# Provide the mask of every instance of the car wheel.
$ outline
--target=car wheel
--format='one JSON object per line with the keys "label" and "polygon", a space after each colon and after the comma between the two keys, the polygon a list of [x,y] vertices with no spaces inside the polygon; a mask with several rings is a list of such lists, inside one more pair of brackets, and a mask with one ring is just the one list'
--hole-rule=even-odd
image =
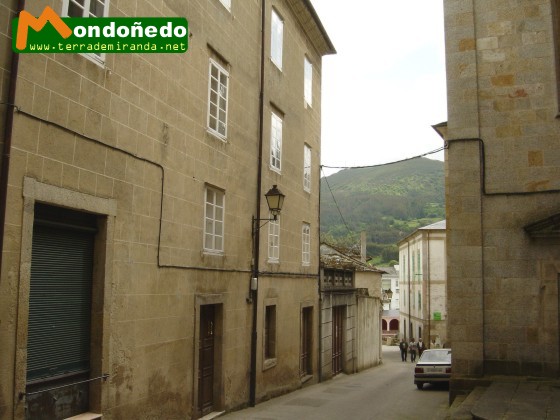
{"label": "car wheel", "polygon": [[419,382],[420,383],[416,383],[417,389],[422,390],[423,388],[423,383]]}

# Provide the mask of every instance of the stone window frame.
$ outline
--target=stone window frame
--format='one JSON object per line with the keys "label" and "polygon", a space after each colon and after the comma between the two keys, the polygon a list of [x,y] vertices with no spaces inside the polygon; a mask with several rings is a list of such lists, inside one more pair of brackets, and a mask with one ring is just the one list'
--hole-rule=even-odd
{"label": "stone window frame", "polygon": [[[62,0],[62,6],[61,17],[108,17],[109,7],[110,0],[84,0],[84,4],[83,6],[75,0]],[[97,64],[102,66],[105,64],[106,54],[104,53],[81,53],[81,55]],[[91,4],[100,6],[103,11],[99,14],[91,13]],[[81,16],[75,13],[69,14],[71,6],[77,11],[81,10]]]}
{"label": "stone window frame", "polygon": [[271,42],[270,47],[271,49],[270,54],[271,60],[278,69],[282,72],[283,50],[283,41],[284,25],[284,21],[278,11],[274,8],[272,8],[271,13]]}
{"label": "stone window frame", "polygon": [[[225,215],[226,195],[224,190],[206,184],[205,190],[204,203],[204,223],[203,248],[205,253],[216,254],[222,255],[224,253],[225,231]],[[209,197],[209,192],[212,192],[212,198]],[[221,197],[221,202],[218,202],[218,197]]]}
{"label": "stone window frame", "polygon": [[[98,231],[94,244],[94,264],[92,289],[91,346],[90,368],[92,377],[98,377],[111,371],[108,361],[111,320],[107,312],[106,302],[112,302],[111,287],[106,286],[112,284],[113,250],[113,240],[117,210],[117,200],[97,197],[44,183],[25,176],[23,190],[23,208],[18,305],[17,321],[18,329],[16,341],[16,363],[19,367],[16,371],[14,379],[15,390],[22,395],[26,388],[27,344],[27,326],[29,318],[29,294],[30,290],[33,229],[35,214],[35,203],[39,202],[55,206],[65,207],[73,210],[93,213],[98,215]],[[89,408],[90,412],[101,413],[105,404],[109,397],[108,389],[102,380],[90,382]],[[18,404],[15,409],[16,417],[24,415],[24,404]]]}
{"label": "stone window frame", "polygon": [[[229,94],[229,72],[215,60],[211,58],[209,60],[208,87],[207,129],[211,134],[224,141],[227,139],[227,130]],[[221,108],[220,103],[225,101],[225,107]],[[223,111],[223,117],[219,116]],[[220,130],[223,125],[223,132]],[[215,96],[215,101],[211,98]],[[214,81],[216,85],[214,89]],[[213,112],[213,106],[215,110]]]}
{"label": "stone window frame", "polygon": [[263,362],[262,371],[267,370],[276,366],[277,364],[278,320],[278,305],[277,298],[269,298],[264,300],[263,311],[263,337],[262,346]]}

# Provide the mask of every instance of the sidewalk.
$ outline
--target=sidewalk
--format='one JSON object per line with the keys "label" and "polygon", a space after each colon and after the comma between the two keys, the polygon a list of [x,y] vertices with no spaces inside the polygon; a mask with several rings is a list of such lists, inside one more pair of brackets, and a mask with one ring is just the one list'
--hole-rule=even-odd
{"label": "sidewalk", "polygon": [[560,386],[557,382],[539,381],[533,381],[525,379],[513,380],[509,378],[497,378],[488,388],[481,387],[475,388],[462,404],[453,404],[450,410],[450,419],[468,419],[473,418],[485,420],[505,419],[509,420],[544,419],[560,419]]}

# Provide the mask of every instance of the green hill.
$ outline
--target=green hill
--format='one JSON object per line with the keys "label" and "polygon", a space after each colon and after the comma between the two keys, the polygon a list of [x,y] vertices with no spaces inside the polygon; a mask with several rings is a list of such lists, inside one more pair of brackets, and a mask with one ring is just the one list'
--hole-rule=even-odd
{"label": "green hill", "polygon": [[[398,260],[397,242],[416,229],[445,218],[444,166],[442,161],[419,158],[398,163],[370,168],[343,170],[321,180],[321,233],[323,240],[348,246],[359,241],[359,232],[365,230],[367,234],[368,255],[373,257],[376,264],[387,263],[391,260]],[[343,222],[333,199],[333,195],[348,227]]]}

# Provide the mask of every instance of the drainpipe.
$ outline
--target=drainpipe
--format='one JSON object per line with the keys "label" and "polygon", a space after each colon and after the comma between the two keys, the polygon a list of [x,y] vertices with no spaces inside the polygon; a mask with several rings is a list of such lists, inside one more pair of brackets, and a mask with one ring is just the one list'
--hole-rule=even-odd
{"label": "drainpipe", "polygon": [[[4,135],[4,141],[2,153],[0,175],[0,273],[2,272],[3,258],[3,250],[5,226],[7,198],[9,169],[12,138],[17,79],[19,62],[19,54],[12,51],[11,56],[11,64],[6,111]],[[25,8],[25,0],[18,0],[15,17]]]}
{"label": "drainpipe", "polygon": [[253,265],[251,283],[251,298],[253,307],[252,318],[251,353],[249,404],[253,408],[256,403],[256,382],[257,360],[257,340],[258,294],[258,284],[260,249],[260,242],[259,219],[261,219],[261,210],[262,170],[264,115],[264,86],[265,64],[265,33],[266,13],[265,0],[261,1],[261,52],[260,75],[259,112],[259,144],[258,161],[256,211],[256,221],[252,222],[253,248]]}
{"label": "drainpipe", "polygon": [[431,348],[431,279],[430,268],[431,264],[430,259],[430,230],[427,233],[427,261],[426,265],[427,271],[427,285],[428,321],[428,348]]}
{"label": "drainpipe", "polygon": [[[407,272],[408,282],[408,288],[407,293],[408,291],[408,331],[409,337],[412,337],[412,333],[411,329],[412,325],[411,318],[411,304],[410,300],[411,292],[411,286],[410,271],[411,273],[410,264],[410,241],[407,241],[407,266],[408,274]],[[408,342],[408,337],[406,337],[406,341]]]}

